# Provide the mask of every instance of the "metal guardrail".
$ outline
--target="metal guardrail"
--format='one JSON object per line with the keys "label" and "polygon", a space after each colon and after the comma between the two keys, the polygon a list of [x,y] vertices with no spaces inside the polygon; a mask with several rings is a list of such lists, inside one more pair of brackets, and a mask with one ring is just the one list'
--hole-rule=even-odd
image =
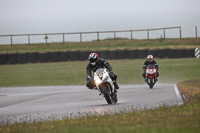
{"label": "metal guardrail", "polygon": [[[83,40],[82,42],[83,38],[82,35],[85,34],[96,34],[97,36],[97,40],[100,41],[99,35],[105,33],[113,33],[114,39],[115,40],[117,40],[116,35],[117,33],[124,32],[129,32],[130,34],[130,38],[132,41],[133,37],[133,32],[137,32],[146,31],[147,33],[147,37],[148,41],[150,39],[149,34],[150,36],[150,31],[161,30],[163,31],[163,37],[161,38],[165,39],[166,38],[165,31],[169,29],[178,29],[179,31],[179,36],[181,40],[182,36],[181,26],[177,26],[179,27],[167,27],[161,28],[147,29],[131,30],[127,30],[111,31],[103,31],[87,32],[76,32],[60,33],[49,33],[33,34],[18,34],[4,35],[0,35],[0,37],[10,37],[10,44],[13,45],[13,37],[16,36],[27,36],[28,45],[29,44],[31,44],[31,36],[45,36],[44,38],[46,41],[46,45],[48,42],[47,43],[48,37],[48,35],[61,35],[62,37],[62,42],[65,43],[65,35],[69,35],[76,34],[80,35],[80,41],[82,44]],[[197,27],[196,29],[196,38],[197,36]]]}

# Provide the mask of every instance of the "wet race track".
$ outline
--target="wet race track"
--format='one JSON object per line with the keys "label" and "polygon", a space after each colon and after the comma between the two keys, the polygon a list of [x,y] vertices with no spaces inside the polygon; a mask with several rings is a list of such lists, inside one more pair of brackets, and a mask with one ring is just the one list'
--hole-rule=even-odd
{"label": "wet race track", "polygon": [[164,104],[170,105],[181,104],[183,103],[176,85],[172,84],[156,84],[153,89],[149,89],[149,87],[145,84],[141,85],[120,85],[120,89],[118,91],[118,104],[108,105],[104,97],[100,96],[98,90],[90,90],[83,86],[52,86],[20,87],[0,87],[0,123],[21,121],[27,121],[38,120],[38,121],[54,119],[61,119],[67,117],[74,117],[95,114],[113,113],[123,111],[123,112],[127,111],[128,112],[134,109],[144,109],[154,108]]}

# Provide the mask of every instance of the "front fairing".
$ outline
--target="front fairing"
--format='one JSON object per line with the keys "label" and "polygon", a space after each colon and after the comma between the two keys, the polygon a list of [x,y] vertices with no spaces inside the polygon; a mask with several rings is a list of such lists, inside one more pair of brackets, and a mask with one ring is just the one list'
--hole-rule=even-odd
{"label": "front fairing", "polygon": [[156,73],[156,69],[146,69],[146,74],[152,74]]}
{"label": "front fairing", "polygon": [[155,69],[155,65],[151,64],[147,66],[146,73],[148,75],[153,75],[158,71]]}
{"label": "front fairing", "polygon": [[114,89],[114,85],[111,79],[107,70],[102,68],[98,69],[97,70],[94,74],[94,78],[96,85],[96,86],[98,89],[99,91],[101,84],[108,82],[106,83],[109,83],[112,88],[113,91]]}

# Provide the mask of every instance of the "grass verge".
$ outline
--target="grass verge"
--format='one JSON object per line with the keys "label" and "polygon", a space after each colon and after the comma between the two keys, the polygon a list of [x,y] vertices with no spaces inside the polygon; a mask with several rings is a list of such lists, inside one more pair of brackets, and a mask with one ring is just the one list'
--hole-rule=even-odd
{"label": "grass verge", "polygon": [[[75,62],[68,61],[70,62],[46,63],[27,64],[7,65],[0,65],[0,87],[7,86],[33,86],[56,85],[85,85],[86,70],[86,66],[89,61],[73,61]],[[200,79],[200,70],[199,72],[200,64],[200,60],[193,58],[188,58],[184,59],[156,59],[159,65],[159,71],[160,75],[159,79],[159,83],[175,83],[180,82],[186,80]],[[107,60],[112,66],[114,71],[118,76],[118,84],[141,84],[145,82],[142,76],[143,71],[142,67],[145,59],[137,59],[135,60]]]}
{"label": "grass verge", "polygon": [[200,47],[200,38],[196,39],[197,38],[184,38],[182,39],[166,39],[161,41],[160,39],[140,40],[135,39],[131,40],[123,40],[125,39],[115,41],[113,40],[104,40],[99,42],[97,41],[79,43],[77,42],[67,42],[63,44],[61,43],[40,44],[32,44],[30,45],[26,44],[8,45],[0,45],[0,54],[5,53],[14,53],[19,52],[17,53],[34,52],[49,52],[62,51],[87,50],[107,50],[126,49],[153,49],[178,48],[176,49],[184,48],[188,49],[189,48],[193,48]]}
{"label": "grass verge", "polygon": [[200,80],[189,80],[182,82],[178,84],[179,87],[181,91],[184,96],[187,103],[198,103],[200,100]]}
{"label": "grass verge", "polygon": [[96,116],[82,117],[74,119],[55,120],[44,122],[22,123],[18,123],[10,125],[0,125],[0,131],[5,132],[11,131],[14,132],[51,132],[55,133],[60,132],[72,133],[79,132],[88,133],[115,132],[119,132],[130,133],[134,132],[138,133],[155,132],[172,133],[170,132],[186,133],[190,132],[191,133],[198,133],[200,130],[200,100],[199,95],[200,95],[199,91],[194,95],[190,95],[193,90],[189,87],[196,88],[198,91],[200,88],[200,80],[194,80],[182,82],[178,84],[182,92],[184,92],[191,96],[194,100],[187,102],[183,105],[179,106],[173,106],[169,107],[165,106],[161,106],[156,109],[152,109],[144,111],[133,111],[130,113],[123,113],[123,112],[116,114],[110,115]]}

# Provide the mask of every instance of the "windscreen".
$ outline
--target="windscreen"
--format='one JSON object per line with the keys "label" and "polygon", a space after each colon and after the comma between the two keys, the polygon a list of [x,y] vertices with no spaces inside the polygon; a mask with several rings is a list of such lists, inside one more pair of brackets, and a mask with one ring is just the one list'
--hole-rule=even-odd
{"label": "windscreen", "polygon": [[151,64],[149,65],[148,66],[149,69],[154,69],[154,65]]}
{"label": "windscreen", "polygon": [[104,71],[104,69],[102,68],[98,69],[97,68],[96,73],[97,75],[103,73]]}

